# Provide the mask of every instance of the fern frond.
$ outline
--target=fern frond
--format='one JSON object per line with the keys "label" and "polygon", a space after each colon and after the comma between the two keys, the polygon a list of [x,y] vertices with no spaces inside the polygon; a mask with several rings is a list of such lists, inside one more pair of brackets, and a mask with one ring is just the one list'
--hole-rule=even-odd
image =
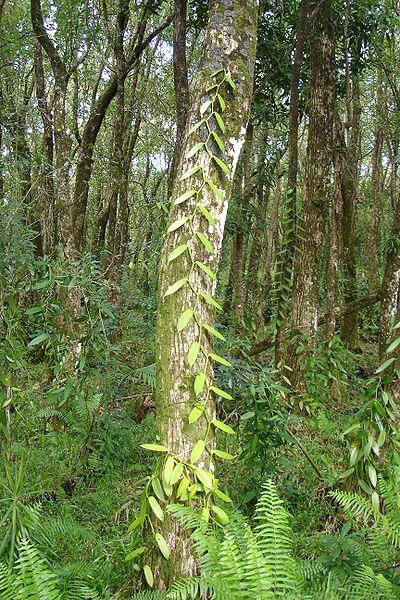
{"label": "fern frond", "polygon": [[38,552],[30,543],[27,539],[23,539],[20,544],[19,551],[19,557],[16,564],[17,576],[15,582],[19,594],[15,597],[19,600],[60,600],[60,594],[57,588],[57,578],[45,565]]}
{"label": "fern frond", "polygon": [[300,575],[291,554],[293,544],[291,530],[289,523],[289,514],[284,507],[283,503],[278,494],[275,484],[270,480],[263,485],[261,496],[257,503],[255,519],[258,523],[254,530],[261,550],[267,561],[269,575],[272,589],[276,597],[285,596],[288,592],[297,590],[300,586]]}
{"label": "fern frond", "polygon": [[350,522],[361,518],[364,522],[368,522],[371,518],[373,514],[373,509],[370,502],[355,492],[340,491],[336,491],[329,494],[340,506],[345,516]]}

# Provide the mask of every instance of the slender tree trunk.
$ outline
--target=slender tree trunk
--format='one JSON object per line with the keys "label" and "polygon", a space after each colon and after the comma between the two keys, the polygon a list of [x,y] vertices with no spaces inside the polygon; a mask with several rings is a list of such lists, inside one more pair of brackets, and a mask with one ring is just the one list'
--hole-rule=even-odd
{"label": "slender tree trunk", "polygon": [[326,326],[325,339],[328,341],[332,338],[335,332],[336,322],[336,311],[335,313],[337,290],[337,278],[339,269],[340,257],[340,237],[343,207],[342,195],[343,159],[345,148],[344,133],[342,124],[336,111],[335,129],[334,165],[335,165],[333,196],[330,208],[329,249],[327,280],[326,319]]}
{"label": "slender tree trunk", "polygon": [[305,42],[309,24],[309,0],[301,0],[296,39],[296,46],[291,79],[290,92],[289,125],[288,150],[288,165],[287,196],[286,205],[289,211],[284,221],[284,228],[281,252],[277,272],[277,318],[275,348],[275,361],[277,365],[282,359],[285,334],[288,319],[290,290],[292,279],[292,272],[296,241],[297,184],[298,160],[299,101],[299,87]]}
{"label": "slender tree trunk", "polygon": [[180,157],[184,140],[184,136],[190,100],[186,51],[186,31],[187,9],[187,0],[174,0],[173,41],[173,70],[176,111],[176,138],[173,156],[168,177],[168,183],[167,187],[168,197],[171,195],[174,183],[176,171]]}
{"label": "slender tree trunk", "polygon": [[[348,118],[351,127],[344,159],[342,183],[343,214],[342,225],[342,239],[344,282],[344,291],[343,295],[345,306],[357,299],[357,278],[355,242],[356,219],[360,153],[360,126],[361,112],[359,83],[358,78],[354,75],[352,85],[352,100],[351,119]],[[358,342],[358,312],[353,312],[343,318],[341,326],[341,339],[348,346],[352,348],[356,347]]]}
{"label": "slender tree trunk", "polygon": [[[333,138],[334,81],[332,11],[330,0],[323,0],[318,17],[313,25],[312,37],[310,87],[310,108],[305,189],[303,204],[303,213],[302,234],[299,245],[299,250],[295,266],[293,290],[292,333],[295,340],[290,346],[287,365],[292,369],[289,375],[295,391],[305,392],[305,368],[309,353],[314,346],[318,319],[319,293],[321,264],[324,236],[324,218],[326,214],[329,194]],[[305,348],[304,352],[297,352],[299,337]]]}
{"label": "slender tree trunk", "polygon": [[[381,307],[380,318],[379,349],[380,357],[383,358],[388,341],[391,329],[394,323],[394,319],[397,309],[398,297],[400,286],[400,244],[398,240],[400,239],[400,196],[398,196],[395,208],[393,212],[393,218],[391,234],[391,243],[388,248],[386,257],[386,261],[381,290]],[[397,163],[392,166],[397,171]]]}
{"label": "slender tree trunk", "polygon": [[248,212],[249,202],[248,189],[250,186],[250,160],[253,137],[253,125],[249,123],[246,130],[245,140],[238,163],[232,188],[231,202],[234,202],[237,209],[235,228],[234,251],[232,257],[232,276],[234,300],[234,315],[238,325],[243,324],[244,314],[244,302],[245,296],[244,292],[245,256],[245,249],[246,241],[245,237],[248,232]]}
{"label": "slender tree trunk", "polygon": [[[235,92],[225,92],[232,95],[232,100],[227,100],[224,116],[226,135],[221,134],[225,143],[223,159],[231,169],[230,175],[225,175],[203,149],[191,159],[185,158],[188,151],[208,133],[203,127],[191,134],[187,132],[174,186],[174,198],[178,197],[202,181],[196,174],[181,181],[181,175],[194,165],[202,165],[205,170],[205,177],[216,180],[225,200],[221,201],[208,185],[203,187],[200,201],[216,221],[216,226],[209,225],[208,219],[199,216],[197,212],[192,225],[195,231],[205,231],[214,251],[210,254],[199,239],[190,244],[190,254],[216,271],[219,261],[228,201],[237,160],[242,144],[252,91],[252,80],[255,56],[257,18],[257,2],[253,0],[233,0],[229,2],[214,0],[211,4],[205,38],[202,66],[198,74],[193,102],[188,115],[188,128],[201,120],[200,108],[213,92],[208,89],[216,80],[211,74],[221,68],[226,69],[237,87]],[[190,272],[190,287],[187,283],[174,294],[165,296],[167,290],[175,281],[188,276],[190,261],[188,251],[172,262],[167,259],[171,251],[187,241],[192,233],[188,221],[166,236],[160,259],[156,365],[157,369],[157,427],[160,439],[174,455],[189,461],[193,445],[204,435],[203,420],[188,426],[188,416],[197,400],[189,382],[199,368],[204,368],[204,356],[201,352],[196,363],[191,368],[187,361],[188,351],[199,338],[199,324],[212,322],[214,318],[213,307],[204,299],[198,302],[194,289],[213,296],[217,285],[198,268]],[[196,567],[187,533],[178,522],[165,519],[163,531],[172,555],[166,566],[163,561],[156,566],[157,585],[164,589],[175,576],[194,574]],[[196,206],[196,198],[192,195],[188,200],[171,209],[170,224],[190,217]],[[177,332],[177,321],[183,311],[195,305],[198,317],[190,322],[182,332]],[[211,341],[203,338],[205,348],[210,347]],[[213,415],[212,401],[207,410]],[[214,152],[219,152],[216,146]]]}
{"label": "slender tree trunk", "polygon": [[43,247],[44,253],[51,256],[55,250],[56,240],[56,231],[55,196],[53,170],[54,146],[52,117],[47,100],[44,73],[42,48],[36,37],[34,43],[34,62],[37,102],[43,126],[43,160],[42,173],[43,183],[39,192],[43,194],[42,207],[42,215]]}

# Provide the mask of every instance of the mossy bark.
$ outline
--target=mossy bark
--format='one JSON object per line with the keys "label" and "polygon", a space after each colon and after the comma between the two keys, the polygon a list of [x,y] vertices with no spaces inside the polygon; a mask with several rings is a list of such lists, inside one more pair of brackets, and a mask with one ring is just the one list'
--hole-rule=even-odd
{"label": "mossy bark", "polygon": [[[305,369],[308,355],[315,341],[318,319],[320,273],[325,229],[325,217],[327,210],[330,188],[333,136],[333,110],[334,88],[332,9],[330,0],[324,0],[317,18],[313,26],[312,37],[310,91],[310,109],[305,190],[302,211],[302,230],[294,273],[292,321],[292,341],[289,351],[287,363],[291,369],[289,376],[295,391],[305,393]],[[298,353],[298,343],[303,342],[305,351]]]}
{"label": "mossy bark", "polygon": [[[193,99],[188,115],[188,122],[182,154],[177,169],[172,197],[177,197],[191,188],[198,188],[201,182],[194,176],[180,182],[181,175],[194,165],[202,165],[208,175],[223,192],[223,202],[206,186],[200,203],[207,208],[217,222],[214,228],[202,217],[192,223],[194,228],[206,234],[214,248],[214,255],[210,258],[200,241],[189,243],[196,260],[204,261],[215,272],[218,267],[228,201],[237,160],[244,139],[251,96],[256,45],[257,0],[218,0],[211,4],[205,38],[203,59],[193,89]],[[202,365],[199,359],[194,367],[189,367],[187,360],[188,350],[199,334],[198,326],[194,320],[180,333],[177,332],[177,321],[182,312],[196,303],[195,288],[214,297],[216,284],[197,268],[190,277],[191,286],[186,285],[173,295],[163,298],[169,285],[189,274],[191,264],[187,252],[172,262],[168,262],[167,256],[176,247],[187,242],[193,236],[187,224],[166,236],[160,259],[156,365],[157,369],[157,427],[160,440],[179,458],[188,459],[194,444],[202,436],[202,425],[188,425],[188,415],[194,404],[193,377]],[[200,106],[211,97],[208,89],[215,80],[212,75],[218,69],[226,70],[236,85],[236,91],[225,89],[226,110],[223,115],[226,127],[224,155],[219,155],[232,170],[228,177],[213,162],[210,166],[207,152],[200,152],[189,160],[185,158],[187,152],[195,143],[203,141],[206,133],[201,126],[194,134],[189,135],[190,128],[201,119]],[[155,567],[157,587],[164,588],[177,576],[194,574],[196,567],[187,533],[175,522],[170,520],[164,524],[164,534],[172,555],[169,561],[162,559]],[[169,223],[193,213],[194,198],[171,208]],[[213,308],[202,300],[197,306],[199,322],[213,323]],[[211,340],[202,340],[205,345],[211,345]]]}

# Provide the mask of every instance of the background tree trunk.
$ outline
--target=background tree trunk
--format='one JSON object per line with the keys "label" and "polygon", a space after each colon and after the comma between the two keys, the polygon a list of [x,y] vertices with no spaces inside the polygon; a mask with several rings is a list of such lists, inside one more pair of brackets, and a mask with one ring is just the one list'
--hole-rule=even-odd
{"label": "background tree trunk", "polygon": [[[318,319],[319,291],[322,253],[324,237],[324,217],[326,216],[329,194],[332,154],[334,83],[333,56],[333,35],[331,19],[331,0],[324,0],[313,25],[311,55],[309,132],[308,134],[306,184],[302,210],[302,233],[295,265],[293,286],[292,335],[294,339],[291,343],[287,363],[292,370],[288,375],[295,391],[305,392],[305,368],[309,353],[315,342]],[[304,352],[298,353],[298,343],[303,343]]]}

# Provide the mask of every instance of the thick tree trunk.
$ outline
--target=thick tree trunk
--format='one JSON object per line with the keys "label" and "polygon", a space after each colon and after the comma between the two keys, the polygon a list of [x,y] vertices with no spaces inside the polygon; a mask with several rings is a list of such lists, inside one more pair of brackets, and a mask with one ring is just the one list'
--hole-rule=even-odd
{"label": "thick tree trunk", "polygon": [[[324,235],[324,218],[326,214],[329,195],[330,174],[332,161],[334,92],[333,45],[333,35],[331,19],[331,0],[324,0],[314,24],[311,55],[310,94],[310,108],[305,189],[303,209],[302,235],[300,239],[298,256],[295,266],[293,287],[292,336],[295,340],[291,343],[287,363],[292,370],[289,374],[294,391],[305,392],[305,368],[309,353],[314,345],[318,319],[320,274]],[[297,345],[302,342],[306,351],[297,353]]]}
{"label": "thick tree trunk", "polygon": [[[205,178],[214,180],[223,193],[224,201],[219,198],[208,184],[203,186],[199,201],[210,213],[217,223],[214,227],[196,211],[196,196],[191,196],[187,201],[171,208],[170,224],[182,219],[190,219],[166,236],[160,259],[156,368],[157,366],[157,426],[160,439],[176,457],[189,461],[192,447],[204,434],[203,419],[192,425],[188,425],[188,416],[197,399],[189,382],[199,369],[204,368],[205,357],[201,351],[196,362],[191,368],[187,359],[188,351],[199,338],[199,325],[214,321],[213,307],[203,296],[200,300],[195,290],[214,296],[216,286],[214,281],[197,267],[192,270],[190,256],[206,263],[212,269],[218,269],[228,200],[237,160],[243,142],[252,89],[252,81],[255,57],[257,18],[257,0],[240,0],[224,1],[214,0],[211,4],[205,38],[202,66],[197,78],[193,102],[188,115],[188,128],[202,119],[200,107],[213,95],[209,88],[217,79],[211,75],[218,69],[225,69],[236,84],[235,93],[224,88],[227,109],[223,114],[226,130],[224,135],[225,149],[220,155],[231,169],[229,176],[224,173],[203,149],[191,159],[185,156],[195,143],[207,140],[207,128],[203,126],[192,134],[187,133],[178,169],[173,197],[178,197],[193,187],[200,187],[202,179],[197,174],[181,180],[182,174],[195,165],[202,165]],[[166,588],[174,576],[194,574],[196,567],[187,533],[179,523],[165,520],[164,533],[172,556],[165,567],[163,561],[156,566],[157,583],[160,588]],[[181,333],[177,332],[177,322],[182,312],[191,307],[195,308],[197,315]],[[172,250],[191,239],[190,249],[173,261],[166,259]],[[176,281],[186,277],[190,280],[173,295],[164,296],[168,287]],[[196,231],[205,232],[215,252],[211,255],[197,236],[192,237]],[[212,346],[205,333],[201,338],[205,348]],[[213,414],[211,399],[206,410]],[[219,151],[215,145],[213,152],[218,155]]]}

